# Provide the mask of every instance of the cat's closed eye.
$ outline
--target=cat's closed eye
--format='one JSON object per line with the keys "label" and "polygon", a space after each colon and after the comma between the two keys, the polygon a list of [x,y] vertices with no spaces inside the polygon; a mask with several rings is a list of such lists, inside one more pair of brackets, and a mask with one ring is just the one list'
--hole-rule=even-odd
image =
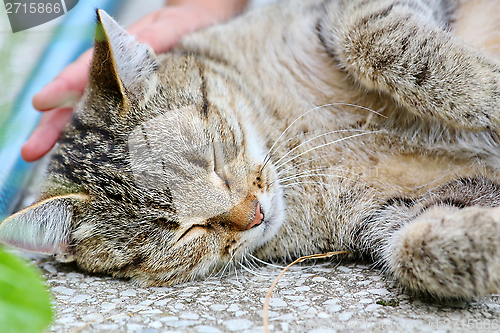
{"label": "cat's closed eye", "polygon": [[178,237],[174,244],[174,248],[176,246],[181,246],[186,243],[190,242],[192,240],[200,237],[204,235],[204,234],[212,229],[210,226],[200,225],[192,225]]}

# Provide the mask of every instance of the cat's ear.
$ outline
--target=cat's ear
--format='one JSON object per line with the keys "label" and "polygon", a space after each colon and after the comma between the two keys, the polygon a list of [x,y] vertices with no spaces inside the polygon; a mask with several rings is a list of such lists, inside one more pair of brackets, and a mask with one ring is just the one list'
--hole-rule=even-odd
{"label": "cat's ear", "polygon": [[111,96],[122,100],[133,99],[144,104],[156,89],[158,67],[155,53],[148,45],[139,43],[123,29],[103,10],[97,10],[97,23],[95,35],[94,53],[90,68],[89,85],[91,93],[102,94],[107,97]]}
{"label": "cat's ear", "polygon": [[44,200],[14,214],[0,223],[0,243],[32,251],[49,254],[64,255],[68,254],[72,222],[73,207],[77,204],[87,200],[87,196],[83,194],[69,194],[55,197]]}

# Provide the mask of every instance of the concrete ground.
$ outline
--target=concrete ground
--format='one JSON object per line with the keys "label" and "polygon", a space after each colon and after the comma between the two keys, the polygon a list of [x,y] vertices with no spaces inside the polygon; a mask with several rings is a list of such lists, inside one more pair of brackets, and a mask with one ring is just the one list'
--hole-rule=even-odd
{"label": "concrete ground", "polygon": [[[280,268],[261,264],[247,267],[218,278],[192,282],[165,288],[141,288],[127,281],[91,275],[79,271],[75,266],[57,263],[49,257],[27,255],[40,268],[53,295],[56,318],[48,332],[130,332],[149,333],[172,332],[263,332],[263,301],[270,286],[280,272]],[[401,292],[397,286],[378,271],[370,268],[367,264],[321,262],[292,267],[283,277],[272,295],[270,313],[270,332],[469,332],[500,332],[500,295],[478,300],[468,304],[438,305],[411,298]],[[161,4],[162,0],[126,1],[119,21],[126,25],[145,13],[144,8],[150,9]],[[30,48],[37,46],[42,33],[26,36]],[[18,54],[29,54],[32,62],[33,52],[25,52],[26,42]],[[32,200],[33,193],[26,192],[25,204]],[[22,57],[15,57],[25,65],[14,67],[29,69]]]}
{"label": "concrete ground", "polygon": [[[261,264],[242,268],[220,277],[163,288],[141,288],[128,281],[86,274],[78,270],[75,266],[56,262],[49,257],[32,256],[32,260],[41,269],[53,296],[57,319],[47,332],[134,332],[141,333],[186,332],[212,333],[221,332],[263,332],[263,302],[269,288],[282,268]],[[500,332],[500,295],[482,299],[473,302],[444,305],[429,303],[405,295],[391,280],[384,277],[378,270],[370,268],[368,264],[354,262],[340,263],[328,261],[293,266],[280,280],[272,295],[269,312],[271,332],[308,332],[312,333],[361,332]]]}

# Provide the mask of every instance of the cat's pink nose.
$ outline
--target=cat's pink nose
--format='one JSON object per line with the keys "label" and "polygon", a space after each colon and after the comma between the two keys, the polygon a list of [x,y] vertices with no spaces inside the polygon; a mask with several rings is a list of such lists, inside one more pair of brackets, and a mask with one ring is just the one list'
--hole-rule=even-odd
{"label": "cat's pink nose", "polygon": [[263,220],[264,219],[264,215],[261,209],[260,204],[258,201],[257,203],[254,217],[252,221],[246,228],[246,230],[248,230],[255,226],[259,225]]}
{"label": "cat's pink nose", "polygon": [[217,223],[228,227],[233,230],[242,231],[248,230],[262,223],[264,216],[259,202],[254,195],[248,195],[246,198],[234,206],[228,211],[211,218],[206,222],[213,223]]}

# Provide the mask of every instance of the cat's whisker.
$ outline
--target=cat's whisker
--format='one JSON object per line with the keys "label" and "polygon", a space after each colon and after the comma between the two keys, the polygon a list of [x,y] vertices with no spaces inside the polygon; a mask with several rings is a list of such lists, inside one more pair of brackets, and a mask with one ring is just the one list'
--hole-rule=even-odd
{"label": "cat's whisker", "polygon": [[296,177],[301,176],[307,174],[309,174],[320,171],[325,171],[329,168],[327,167],[321,167],[323,168],[318,168],[310,170],[308,170],[294,174],[292,174],[282,177],[278,176],[276,180],[277,181],[273,181],[270,183],[271,185],[276,182],[279,182],[280,184]]}
{"label": "cat's whisker", "polygon": [[277,165],[285,158],[296,150],[300,148],[302,146],[314,140],[328,135],[340,133],[345,132],[360,132],[367,133],[367,131],[365,130],[347,129],[349,130],[337,130],[324,133],[316,136],[303,142],[289,151],[275,162],[276,166]]}
{"label": "cat's whisker", "polygon": [[[325,166],[325,167],[309,170],[295,174],[291,174],[284,177],[278,176],[276,181],[275,181],[270,182],[271,185],[278,181],[281,184],[288,181],[292,180],[294,177],[299,176],[307,175],[309,174],[314,176],[315,174],[313,172],[329,169],[330,174],[334,173],[334,172],[338,174],[344,173],[350,174],[354,176],[358,176],[358,173],[341,167],[331,168],[329,166]],[[351,179],[345,176],[344,175],[344,179]],[[309,161],[305,162],[303,163],[309,163],[307,162]]]}
{"label": "cat's whisker", "polygon": [[295,119],[281,134],[276,140],[273,145],[272,145],[268,151],[268,155],[271,155],[275,153],[273,150],[275,146],[287,131],[299,120],[311,112],[315,111],[327,106],[331,105],[333,104],[326,104],[324,105],[318,106],[311,109],[307,111]]}
{"label": "cat's whisker", "polygon": [[345,103],[339,102],[341,103],[334,103],[335,106],[349,106],[365,110],[371,112],[371,113],[382,117],[386,119],[388,119],[388,117],[370,108],[355,104],[349,103]]}
{"label": "cat's whisker", "polygon": [[369,111],[382,117],[387,118],[387,117],[369,108],[349,103],[344,103],[340,102],[338,103],[330,103],[318,106],[315,107],[305,112],[294,120],[281,134],[275,142],[271,147],[268,152],[268,154],[272,155],[276,151],[273,151],[274,148],[279,141],[288,130],[299,120],[311,112],[316,111],[328,106],[348,106],[357,107],[364,110]]}
{"label": "cat's whisker", "polygon": [[263,161],[262,167],[261,167],[259,172],[263,172],[262,171],[269,162],[270,162],[271,158],[271,154],[267,153]]}
{"label": "cat's whisker", "polygon": [[281,269],[284,269],[285,267],[286,266],[282,266],[270,263],[262,260],[258,258],[251,254],[248,255],[254,260],[261,263],[262,264],[270,266]]}
{"label": "cat's whisker", "polygon": [[276,152],[273,150],[275,146],[287,131],[299,120],[311,112],[315,111],[327,106],[333,106],[333,104],[327,104],[319,106],[318,106],[311,109],[305,112],[294,120],[281,134],[276,140],[273,145],[272,145],[268,151],[268,155],[270,156]]}
{"label": "cat's whisker", "polygon": [[218,265],[214,265],[214,266],[211,270],[206,280],[210,279],[211,278],[216,278],[220,275],[218,275],[220,272],[220,266]]}
{"label": "cat's whisker", "polygon": [[322,166],[324,167],[308,170],[307,170],[293,174],[288,175],[285,177],[279,177],[279,179],[281,181],[279,182],[289,180],[287,179],[306,174],[308,174],[319,171],[324,171],[328,169],[328,166]]}
{"label": "cat's whisker", "polygon": [[323,185],[328,186],[335,187],[338,185],[325,183],[324,182],[314,181],[303,181],[301,182],[297,182],[288,184],[281,186],[284,188],[298,185],[303,184],[308,184]]}
{"label": "cat's whisker", "polygon": [[218,279],[220,278],[224,275],[225,271],[230,263],[229,262],[225,264],[223,268],[218,270],[216,274],[215,273],[214,278]]}
{"label": "cat's whisker", "polygon": [[279,150],[279,148],[280,148],[285,144],[290,141],[294,139],[296,139],[302,136],[308,135],[310,133],[298,133],[300,134],[296,134],[296,135],[289,138],[283,142],[278,146],[275,148],[275,152]]}
{"label": "cat's whisker", "polygon": [[[304,136],[308,134],[306,133],[299,133],[301,134],[296,134],[296,135],[289,138],[283,142],[277,147],[276,146],[275,152],[279,150],[283,145],[292,140],[295,139],[299,138],[300,136]],[[263,162],[263,165],[261,169],[263,169],[267,164],[270,160],[272,156],[270,152],[268,153],[267,153],[265,158]]]}
{"label": "cat's whisker", "polygon": [[252,270],[257,271],[259,267],[254,262],[254,261],[249,259],[248,256],[251,254],[247,254],[244,259],[247,264]]}
{"label": "cat's whisker", "polygon": [[[278,175],[277,180],[281,184],[284,182],[289,181],[295,178],[302,177],[309,175],[322,175],[315,172],[319,171],[323,171],[328,170],[330,171],[329,175],[333,174],[335,172],[336,174],[345,173],[351,174],[355,176],[359,174],[355,172],[354,171],[339,167],[331,168],[328,166],[324,166],[319,168],[308,170],[303,171],[295,174],[290,174],[285,177],[280,177],[282,176]],[[276,181],[274,181],[269,184],[272,184]],[[344,178],[347,179],[349,178]]]}
{"label": "cat's whisker", "polygon": [[344,141],[350,139],[366,135],[371,134],[379,133],[381,131],[374,131],[370,132],[365,132],[353,135],[346,137],[330,142],[317,146],[307,150],[276,166],[276,169],[278,169],[303,155],[315,150]]}
{"label": "cat's whisker", "polygon": [[247,266],[246,266],[241,262],[239,263],[243,269],[255,276],[264,277],[274,276],[274,273],[262,273],[258,268],[258,266],[256,266],[248,259],[246,255],[244,259],[247,264]]}
{"label": "cat's whisker", "polygon": [[[363,131],[363,132],[338,139],[331,142],[328,142],[311,148],[295,156],[280,164],[275,165],[276,170],[280,170],[283,166],[296,159],[303,155],[304,155],[312,151],[334,144],[347,140],[366,135],[370,134],[374,134],[379,132],[381,131],[368,131],[370,132]],[[318,158],[323,158],[324,156],[323,155]]]}
{"label": "cat's whisker", "polygon": [[238,263],[240,262],[235,262],[231,265],[233,266],[236,278],[236,280],[239,284],[238,269],[238,268],[236,264],[234,263]]}
{"label": "cat's whisker", "polygon": [[233,260],[237,252],[235,251],[234,251],[229,260],[227,264],[226,264],[221,272],[221,278],[225,273],[226,269],[231,268],[231,265],[234,265]]}
{"label": "cat's whisker", "polygon": [[[317,160],[324,159],[330,156],[338,154],[336,153],[332,153],[330,154],[324,155],[317,157],[312,158],[305,160],[305,161],[295,165],[291,165],[278,171],[277,170],[277,175],[276,180],[270,181],[270,186],[277,182],[280,182],[286,178],[294,175],[288,174],[287,175],[287,171],[299,169],[302,165],[307,164],[313,162]],[[351,170],[339,167],[335,167],[333,170],[330,165],[326,165],[322,167],[312,170],[308,170],[295,174],[297,175],[302,174],[313,171],[317,171],[327,169],[331,169],[332,172],[337,171],[340,173],[347,173],[351,174],[355,176],[358,174]],[[286,174],[286,177],[282,177],[283,174]]]}
{"label": "cat's whisker", "polygon": [[297,176],[290,177],[290,179],[283,180],[283,181],[279,183],[283,186],[290,185],[288,184],[283,184],[283,182],[296,180],[297,179],[311,177],[315,176],[330,177],[338,178],[347,180],[350,178],[338,175],[328,174],[314,173],[310,173],[312,174],[309,174]]}
{"label": "cat's whisker", "polygon": [[[298,164],[291,165],[285,168],[278,171],[278,177],[280,177],[282,173],[285,173],[290,170],[296,169],[300,169],[301,166],[318,160],[324,160],[325,158],[333,156],[339,154],[336,152],[328,154],[324,155],[323,155],[305,160],[305,161]],[[340,170],[353,173],[352,172],[352,171],[345,169],[340,169]],[[331,167],[331,165],[325,165],[325,167]]]}
{"label": "cat's whisker", "polygon": [[255,276],[264,277],[274,276],[274,274],[264,274],[260,273],[255,270],[253,270],[247,267],[241,263],[239,263],[241,268],[248,272],[249,273]]}
{"label": "cat's whisker", "polygon": [[260,274],[255,272],[255,271],[244,265],[240,262],[238,263],[242,269],[253,275],[259,276],[263,276]]}
{"label": "cat's whisker", "polygon": [[259,266],[255,261],[253,258],[247,258],[252,256],[251,254],[247,254],[249,255],[245,257],[245,260],[247,264],[252,270],[255,273],[253,274],[259,275],[259,274],[264,276],[265,274],[267,277],[267,274],[260,273]]}
{"label": "cat's whisker", "polygon": [[214,276],[214,272],[216,271],[216,267],[214,267],[214,268],[210,270],[209,274],[207,274],[207,276],[202,280],[205,282],[209,280]]}

